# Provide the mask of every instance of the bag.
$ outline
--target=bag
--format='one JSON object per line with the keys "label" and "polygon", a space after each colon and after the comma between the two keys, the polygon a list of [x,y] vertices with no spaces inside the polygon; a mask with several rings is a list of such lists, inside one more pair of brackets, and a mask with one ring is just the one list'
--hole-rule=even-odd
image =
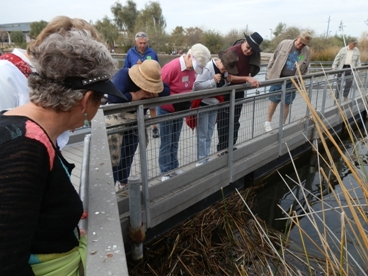
{"label": "bag", "polygon": [[[197,116],[198,115],[194,114],[186,117],[186,123],[193,131],[195,127],[196,129],[197,123]],[[199,107],[202,100],[203,99],[195,99],[197,100],[193,100],[191,104],[191,109],[197,108]]]}
{"label": "bag", "polygon": [[33,259],[29,263],[33,271],[34,275],[39,276],[57,276],[61,275],[70,276],[76,276],[85,275],[86,260],[87,248],[87,236],[82,236],[79,241],[79,246],[65,254],[64,253],[58,254],[59,253],[51,254],[36,254]]}
{"label": "bag", "polygon": [[181,111],[188,110],[191,106],[191,101],[183,101],[185,102],[173,103],[173,108],[174,106],[175,111]]}
{"label": "bag", "polygon": [[[121,157],[121,147],[123,138],[123,134],[121,131],[120,133],[116,133],[114,134],[108,135],[108,142],[110,151],[111,161],[112,167],[115,167],[119,165]],[[137,113],[121,112],[121,113],[109,115],[105,116],[105,122],[106,126],[111,126],[123,124],[135,124],[137,121]]]}

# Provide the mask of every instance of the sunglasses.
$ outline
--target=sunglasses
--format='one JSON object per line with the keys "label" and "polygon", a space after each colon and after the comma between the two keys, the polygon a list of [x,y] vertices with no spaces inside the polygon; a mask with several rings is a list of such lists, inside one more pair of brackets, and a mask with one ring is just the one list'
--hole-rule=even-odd
{"label": "sunglasses", "polygon": [[148,37],[146,33],[140,33],[136,34],[135,38],[144,37]]}
{"label": "sunglasses", "polygon": [[253,51],[253,49],[248,45],[250,44],[246,43],[245,50],[249,51]]}

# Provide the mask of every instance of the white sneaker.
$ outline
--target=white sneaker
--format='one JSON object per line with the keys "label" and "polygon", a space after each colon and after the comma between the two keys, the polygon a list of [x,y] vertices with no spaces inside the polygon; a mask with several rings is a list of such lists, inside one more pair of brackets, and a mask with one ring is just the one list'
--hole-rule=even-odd
{"label": "white sneaker", "polygon": [[205,159],[200,161],[196,163],[196,167],[197,167],[204,164],[208,162],[210,160],[207,158]]}
{"label": "white sneaker", "polygon": [[171,178],[171,176],[170,175],[166,175],[162,177],[161,180],[163,182]]}
{"label": "white sneaker", "polygon": [[174,174],[179,175],[184,173],[184,171],[180,169],[179,169],[177,170],[176,170]]}
{"label": "white sneaker", "polygon": [[271,122],[266,121],[264,125],[265,131],[267,132],[271,132],[272,130]]}
{"label": "white sneaker", "polygon": [[128,188],[128,185],[126,184],[121,183],[120,181],[116,181],[115,186],[115,191],[118,192],[125,190],[129,189]]}

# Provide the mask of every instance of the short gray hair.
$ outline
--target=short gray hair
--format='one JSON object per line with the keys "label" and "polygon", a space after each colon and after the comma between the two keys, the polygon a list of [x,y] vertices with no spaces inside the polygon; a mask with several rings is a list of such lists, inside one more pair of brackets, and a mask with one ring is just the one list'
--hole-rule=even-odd
{"label": "short gray hair", "polygon": [[68,77],[80,77],[86,79],[102,76],[106,76],[110,79],[116,70],[116,63],[109,52],[105,45],[99,42],[92,37],[90,32],[86,30],[78,30],[73,28],[69,31],[51,34],[33,49],[31,60],[36,70],[37,74],[31,74],[28,79],[28,83],[30,90],[30,101],[45,108],[51,107],[58,111],[69,111],[83,96],[89,90],[85,89],[74,90],[66,86],[63,82]]}
{"label": "short gray hair", "polygon": [[136,33],[135,37],[135,41],[136,41],[141,38],[145,38],[148,42],[148,35],[144,32],[140,32]]}

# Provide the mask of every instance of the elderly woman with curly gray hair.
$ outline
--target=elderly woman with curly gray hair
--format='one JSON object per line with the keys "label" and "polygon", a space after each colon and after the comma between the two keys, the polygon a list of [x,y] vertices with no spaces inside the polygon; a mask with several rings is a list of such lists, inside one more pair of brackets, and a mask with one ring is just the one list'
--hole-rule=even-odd
{"label": "elderly woman with curly gray hair", "polygon": [[31,49],[31,60],[36,72],[29,75],[30,103],[0,113],[0,275],[79,275],[79,267],[85,256],[85,246],[86,238],[77,226],[83,212],[82,202],[70,180],[70,175],[74,165],[67,162],[60,153],[57,143],[57,137],[65,131],[80,127],[92,120],[98,109],[104,93],[120,97],[124,97],[110,80],[115,70],[115,63],[105,45],[93,38],[89,31],[72,29],[51,34]]}

